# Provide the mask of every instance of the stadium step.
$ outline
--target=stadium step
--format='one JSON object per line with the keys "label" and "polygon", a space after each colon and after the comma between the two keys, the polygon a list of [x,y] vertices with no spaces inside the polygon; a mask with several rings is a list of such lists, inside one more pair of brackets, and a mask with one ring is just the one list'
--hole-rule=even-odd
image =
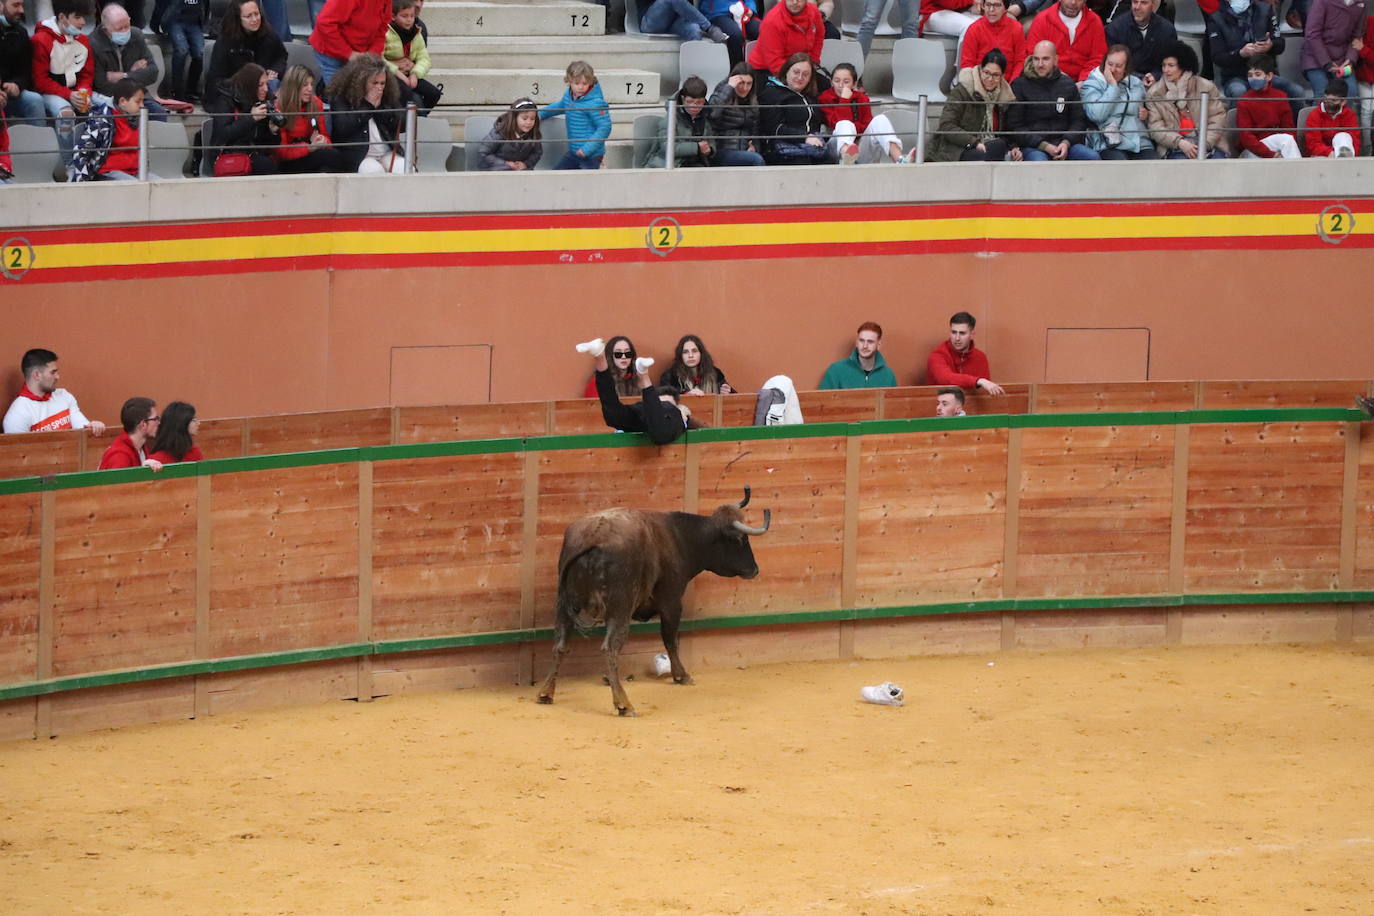
{"label": "stadium step", "polygon": [[[559,100],[565,90],[565,68],[509,70],[468,68],[451,69],[436,68],[429,73],[429,81],[444,84],[444,103],[458,105],[507,105],[516,98],[527,97],[543,105]],[[614,104],[638,102],[657,104],[660,99],[660,74],[645,70],[622,68],[596,71],[605,101]]]}
{"label": "stadium step", "polygon": [[574,60],[584,60],[591,64],[599,76],[605,71],[628,68],[659,73],[658,93],[661,97],[675,92],[678,82],[679,41],[671,36],[629,36],[490,38],[434,37],[428,46],[434,67],[446,69],[517,70],[525,69],[566,71],[567,65]]}
{"label": "stadium step", "polygon": [[424,5],[423,18],[432,34],[448,36],[599,36],[605,33],[605,6],[580,0],[535,0],[523,3],[477,2],[447,2],[443,0],[433,0]]}

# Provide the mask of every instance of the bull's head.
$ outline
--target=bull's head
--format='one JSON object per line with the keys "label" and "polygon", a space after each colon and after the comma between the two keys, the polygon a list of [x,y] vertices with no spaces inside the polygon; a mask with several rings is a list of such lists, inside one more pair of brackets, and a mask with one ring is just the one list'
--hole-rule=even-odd
{"label": "bull's head", "polygon": [[764,509],[764,526],[752,527],[745,523],[743,510],[750,500],[750,488],[745,486],[744,497],[739,503],[720,506],[712,515],[715,535],[714,542],[708,550],[705,567],[717,575],[750,579],[756,577],[759,571],[750,546],[749,537],[766,534],[771,524],[771,510]]}

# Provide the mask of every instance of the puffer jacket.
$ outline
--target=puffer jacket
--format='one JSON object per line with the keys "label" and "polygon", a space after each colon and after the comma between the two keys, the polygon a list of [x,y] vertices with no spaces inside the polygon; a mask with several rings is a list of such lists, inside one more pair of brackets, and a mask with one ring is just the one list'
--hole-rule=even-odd
{"label": "puffer jacket", "polygon": [[708,102],[708,115],[713,132],[718,138],[718,148],[726,150],[747,150],[749,142],[758,137],[759,111],[756,98],[752,96],[746,101],[740,102],[727,78],[717,85]]}
{"label": "puffer jacket", "polygon": [[[1141,78],[1132,73],[1115,84],[1110,84],[1099,68],[1080,87],[1087,117],[1099,129],[1089,134],[1088,145],[1099,152],[1111,148],[1137,153],[1150,146],[1147,125],[1140,119],[1139,114],[1146,97],[1146,89]],[[1121,134],[1120,142],[1114,147],[1109,145],[1102,129],[1115,122]]]}
{"label": "puffer jacket", "polygon": [[[1152,85],[1146,97],[1146,107],[1149,112],[1148,127],[1151,140],[1162,155],[1177,149],[1182,136],[1180,132],[1181,110],[1176,101],[1166,97],[1167,85],[1163,80]],[[1226,110],[1220,91],[1211,81],[1187,73],[1182,83],[1183,93],[1186,98],[1185,108],[1196,126],[1201,124],[1201,93],[1205,92],[1209,94],[1207,144],[1209,149],[1216,149],[1221,142]]]}
{"label": "puffer jacket", "polygon": [[792,89],[774,77],[769,77],[760,95],[760,134],[768,144],[779,139],[801,144],[810,136],[821,137],[825,120],[818,101]]}
{"label": "puffer jacket", "polygon": [[574,99],[570,87],[557,103],[552,103],[539,111],[541,121],[561,114],[566,115],[567,131],[571,151],[580,150],[584,157],[591,159],[605,157],[605,141],[611,131],[612,123],[600,84],[592,85],[584,96]]}
{"label": "puffer jacket", "polygon": [[543,144],[536,140],[511,140],[500,135],[497,127],[493,126],[481,142],[479,153],[479,169],[485,171],[501,171],[510,170],[507,162],[524,162],[527,169],[533,170],[542,157]]}
{"label": "puffer jacket", "polygon": [[1300,64],[1303,70],[1324,68],[1333,63],[1353,63],[1359,55],[1351,46],[1352,40],[1362,36],[1365,31],[1366,7],[1365,0],[1356,0],[1347,6],[1343,0],[1312,0],[1306,19]]}

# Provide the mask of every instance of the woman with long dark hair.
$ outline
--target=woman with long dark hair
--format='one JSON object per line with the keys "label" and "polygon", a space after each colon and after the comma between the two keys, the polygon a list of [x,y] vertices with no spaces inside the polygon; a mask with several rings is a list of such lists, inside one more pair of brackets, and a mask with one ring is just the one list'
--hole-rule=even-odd
{"label": "woman with long dark hair", "polygon": [[226,161],[216,163],[215,175],[256,175],[277,174],[278,167],[271,153],[277,146],[279,129],[269,115],[269,78],[261,66],[250,63],[244,65],[220,91],[225,105],[212,120],[211,148],[204,153]]}
{"label": "woman with long dark hair", "polygon": [[716,367],[710,354],[699,336],[687,333],[678,341],[674,353],[674,360],[660,376],[659,388],[670,387],[684,394],[703,395],[733,392],[722,371]]}
{"label": "woman with long dark hair", "polygon": [[148,457],[164,465],[204,459],[201,451],[193,442],[199,428],[199,423],[194,406],[185,402],[173,401],[164,408],[159,428],[150,450]]}
{"label": "woman with long dark hair", "polygon": [[220,89],[247,64],[256,64],[267,72],[272,91],[287,67],[287,54],[284,44],[264,18],[260,4],[255,0],[230,0],[220,24],[219,36],[212,51],[206,76],[206,108],[210,111],[228,111],[226,95]]}
{"label": "woman with long dark hair", "polygon": [[[641,393],[634,367],[638,356],[635,346],[628,337],[620,335],[610,338],[605,345],[605,351],[618,395],[622,397],[637,397]],[[584,388],[584,397],[592,398],[598,396],[595,374]]]}

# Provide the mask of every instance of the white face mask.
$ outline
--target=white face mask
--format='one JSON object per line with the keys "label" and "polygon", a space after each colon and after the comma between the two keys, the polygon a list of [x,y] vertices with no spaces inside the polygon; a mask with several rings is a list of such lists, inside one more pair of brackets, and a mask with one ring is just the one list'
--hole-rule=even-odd
{"label": "white face mask", "polygon": [[1250,0],[1229,0],[1229,5],[1233,13],[1237,15],[1241,15],[1248,11],[1250,7]]}

